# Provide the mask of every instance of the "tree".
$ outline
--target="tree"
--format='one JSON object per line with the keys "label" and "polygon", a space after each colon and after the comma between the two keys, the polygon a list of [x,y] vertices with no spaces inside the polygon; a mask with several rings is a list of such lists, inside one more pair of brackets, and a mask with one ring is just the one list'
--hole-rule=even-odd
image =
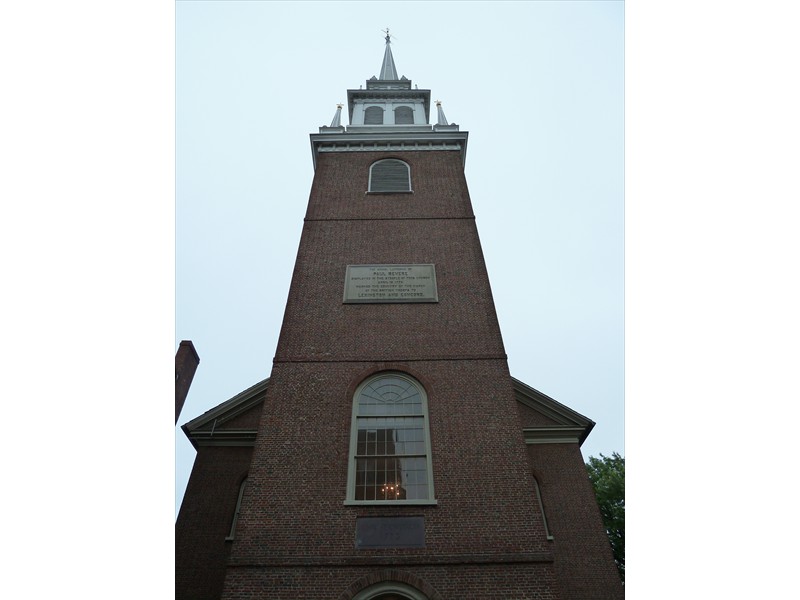
{"label": "tree", "polygon": [[609,538],[615,562],[624,585],[625,567],[624,551],[625,531],[625,501],[624,497],[625,461],[618,453],[614,452],[609,458],[600,453],[600,458],[590,456],[586,465],[591,483],[595,492],[605,528]]}

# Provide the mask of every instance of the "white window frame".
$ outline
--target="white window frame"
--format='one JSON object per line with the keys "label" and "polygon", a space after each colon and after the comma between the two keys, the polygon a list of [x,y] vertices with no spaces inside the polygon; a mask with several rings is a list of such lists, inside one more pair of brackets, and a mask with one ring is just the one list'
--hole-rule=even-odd
{"label": "white window frame", "polygon": [[374,584],[356,594],[352,600],[370,600],[388,594],[393,594],[408,600],[428,600],[427,596],[417,589],[407,584],[394,581],[388,581]]}
{"label": "white window frame", "polygon": [[551,541],[555,539],[554,538],[550,531],[546,514],[544,509],[542,497],[541,490],[538,480],[534,474],[533,478],[538,504],[542,517],[546,535],[546,539]]}
{"label": "white window frame", "polygon": [[[384,158],[386,159],[381,159],[374,162],[370,165],[368,183],[368,193],[378,194],[414,193],[411,186],[411,170],[410,165],[406,162],[397,158]],[[407,189],[402,190],[382,191],[375,191],[372,189],[373,185],[373,168],[377,165],[387,161],[392,161],[401,163],[406,166],[408,178]]]}
{"label": "white window frame", "polygon": [[[371,505],[375,506],[404,505],[436,505],[433,475],[431,443],[429,421],[428,400],[424,387],[414,378],[404,373],[398,372],[382,372],[366,378],[357,388],[353,398],[351,420],[351,434],[349,455],[347,489],[344,505]],[[364,387],[383,377],[390,377],[402,379],[415,386],[418,390],[421,398],[426,464],[428,497],[420,499],[382,500],[355,500],[356,484],[356,466],[358,439],[358,420],[360,416],[358,412],[359,405],[358,400]],[[362,415],[361,418],[369,418]]]}
{"label": "white window frame", "polygon": [[247,483],[247,477],[241,482],[239,489],[235,510],[232,521],[230,530],[228,536],[224,539],[227,541],[233,540],[235,537],[235,532],[241,508],[241,504],[243,496],[244,491]]}

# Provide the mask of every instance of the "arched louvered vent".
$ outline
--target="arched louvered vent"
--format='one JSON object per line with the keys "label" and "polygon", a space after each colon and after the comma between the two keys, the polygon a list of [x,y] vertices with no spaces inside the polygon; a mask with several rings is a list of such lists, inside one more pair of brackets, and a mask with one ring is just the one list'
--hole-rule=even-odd
{"label": "arched louvered vent", "polygon": [[411,192],[410,175],[410,168],[405,162],[395,159],[386,159],[375,162],[370,168],[369,192]]}
{"label": "arched louvered vent", "polygon": [[376,106],[367,107],[364,113],[364,124],[367,125],[383,124],[383,115],[384,111],[383,108]]}
{"label": "arched louvered vent", "polygon": [[414,124],[413,115],[413,110],[409,107],[402,106],[395,109],[395,124]]}

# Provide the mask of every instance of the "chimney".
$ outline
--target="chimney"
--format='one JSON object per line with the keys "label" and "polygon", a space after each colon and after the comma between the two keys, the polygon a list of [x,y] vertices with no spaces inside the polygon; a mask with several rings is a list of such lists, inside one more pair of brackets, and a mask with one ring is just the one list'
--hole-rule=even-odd
{"label": "chimney", "polygon": [[176,425],[195,373],[200,360],[192,342],[188,340],[181,341],[181,342],[175,358],[175,400],[176,406],[175,421]]}

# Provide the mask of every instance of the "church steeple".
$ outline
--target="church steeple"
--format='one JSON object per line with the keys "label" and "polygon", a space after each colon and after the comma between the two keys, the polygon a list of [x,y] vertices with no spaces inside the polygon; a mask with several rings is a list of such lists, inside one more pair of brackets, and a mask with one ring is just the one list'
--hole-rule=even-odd
{"label": "church steeple", "polygon": [[393,80],[395,81],[399,79],[397,74],[391,50],[391,41],[388,27],[385,31],[386,35],[385,39],[386,43],[384,56],[380,72],[379,80]]}
{"label": "church steeple", "polygon": [[408,77],[398,75],[391,49],[391,37],[387,28],[385,32],[385,49],[379,77],[373,76],[357,89],[348,89],[346,106],[349,122],[348,126],[343,125],[341,112],[338,107],[330,126],[320,126],[318,134],[311,134],[312,150],[316,168],[316,158],[319,152],[336,152],[403,149],[432,150],[459,150],[464,159],[468,132],[460,132],[457,124],[449,124],[441,107],[437,106],[436,120],[431,123],[431,90],[417,88]]}

